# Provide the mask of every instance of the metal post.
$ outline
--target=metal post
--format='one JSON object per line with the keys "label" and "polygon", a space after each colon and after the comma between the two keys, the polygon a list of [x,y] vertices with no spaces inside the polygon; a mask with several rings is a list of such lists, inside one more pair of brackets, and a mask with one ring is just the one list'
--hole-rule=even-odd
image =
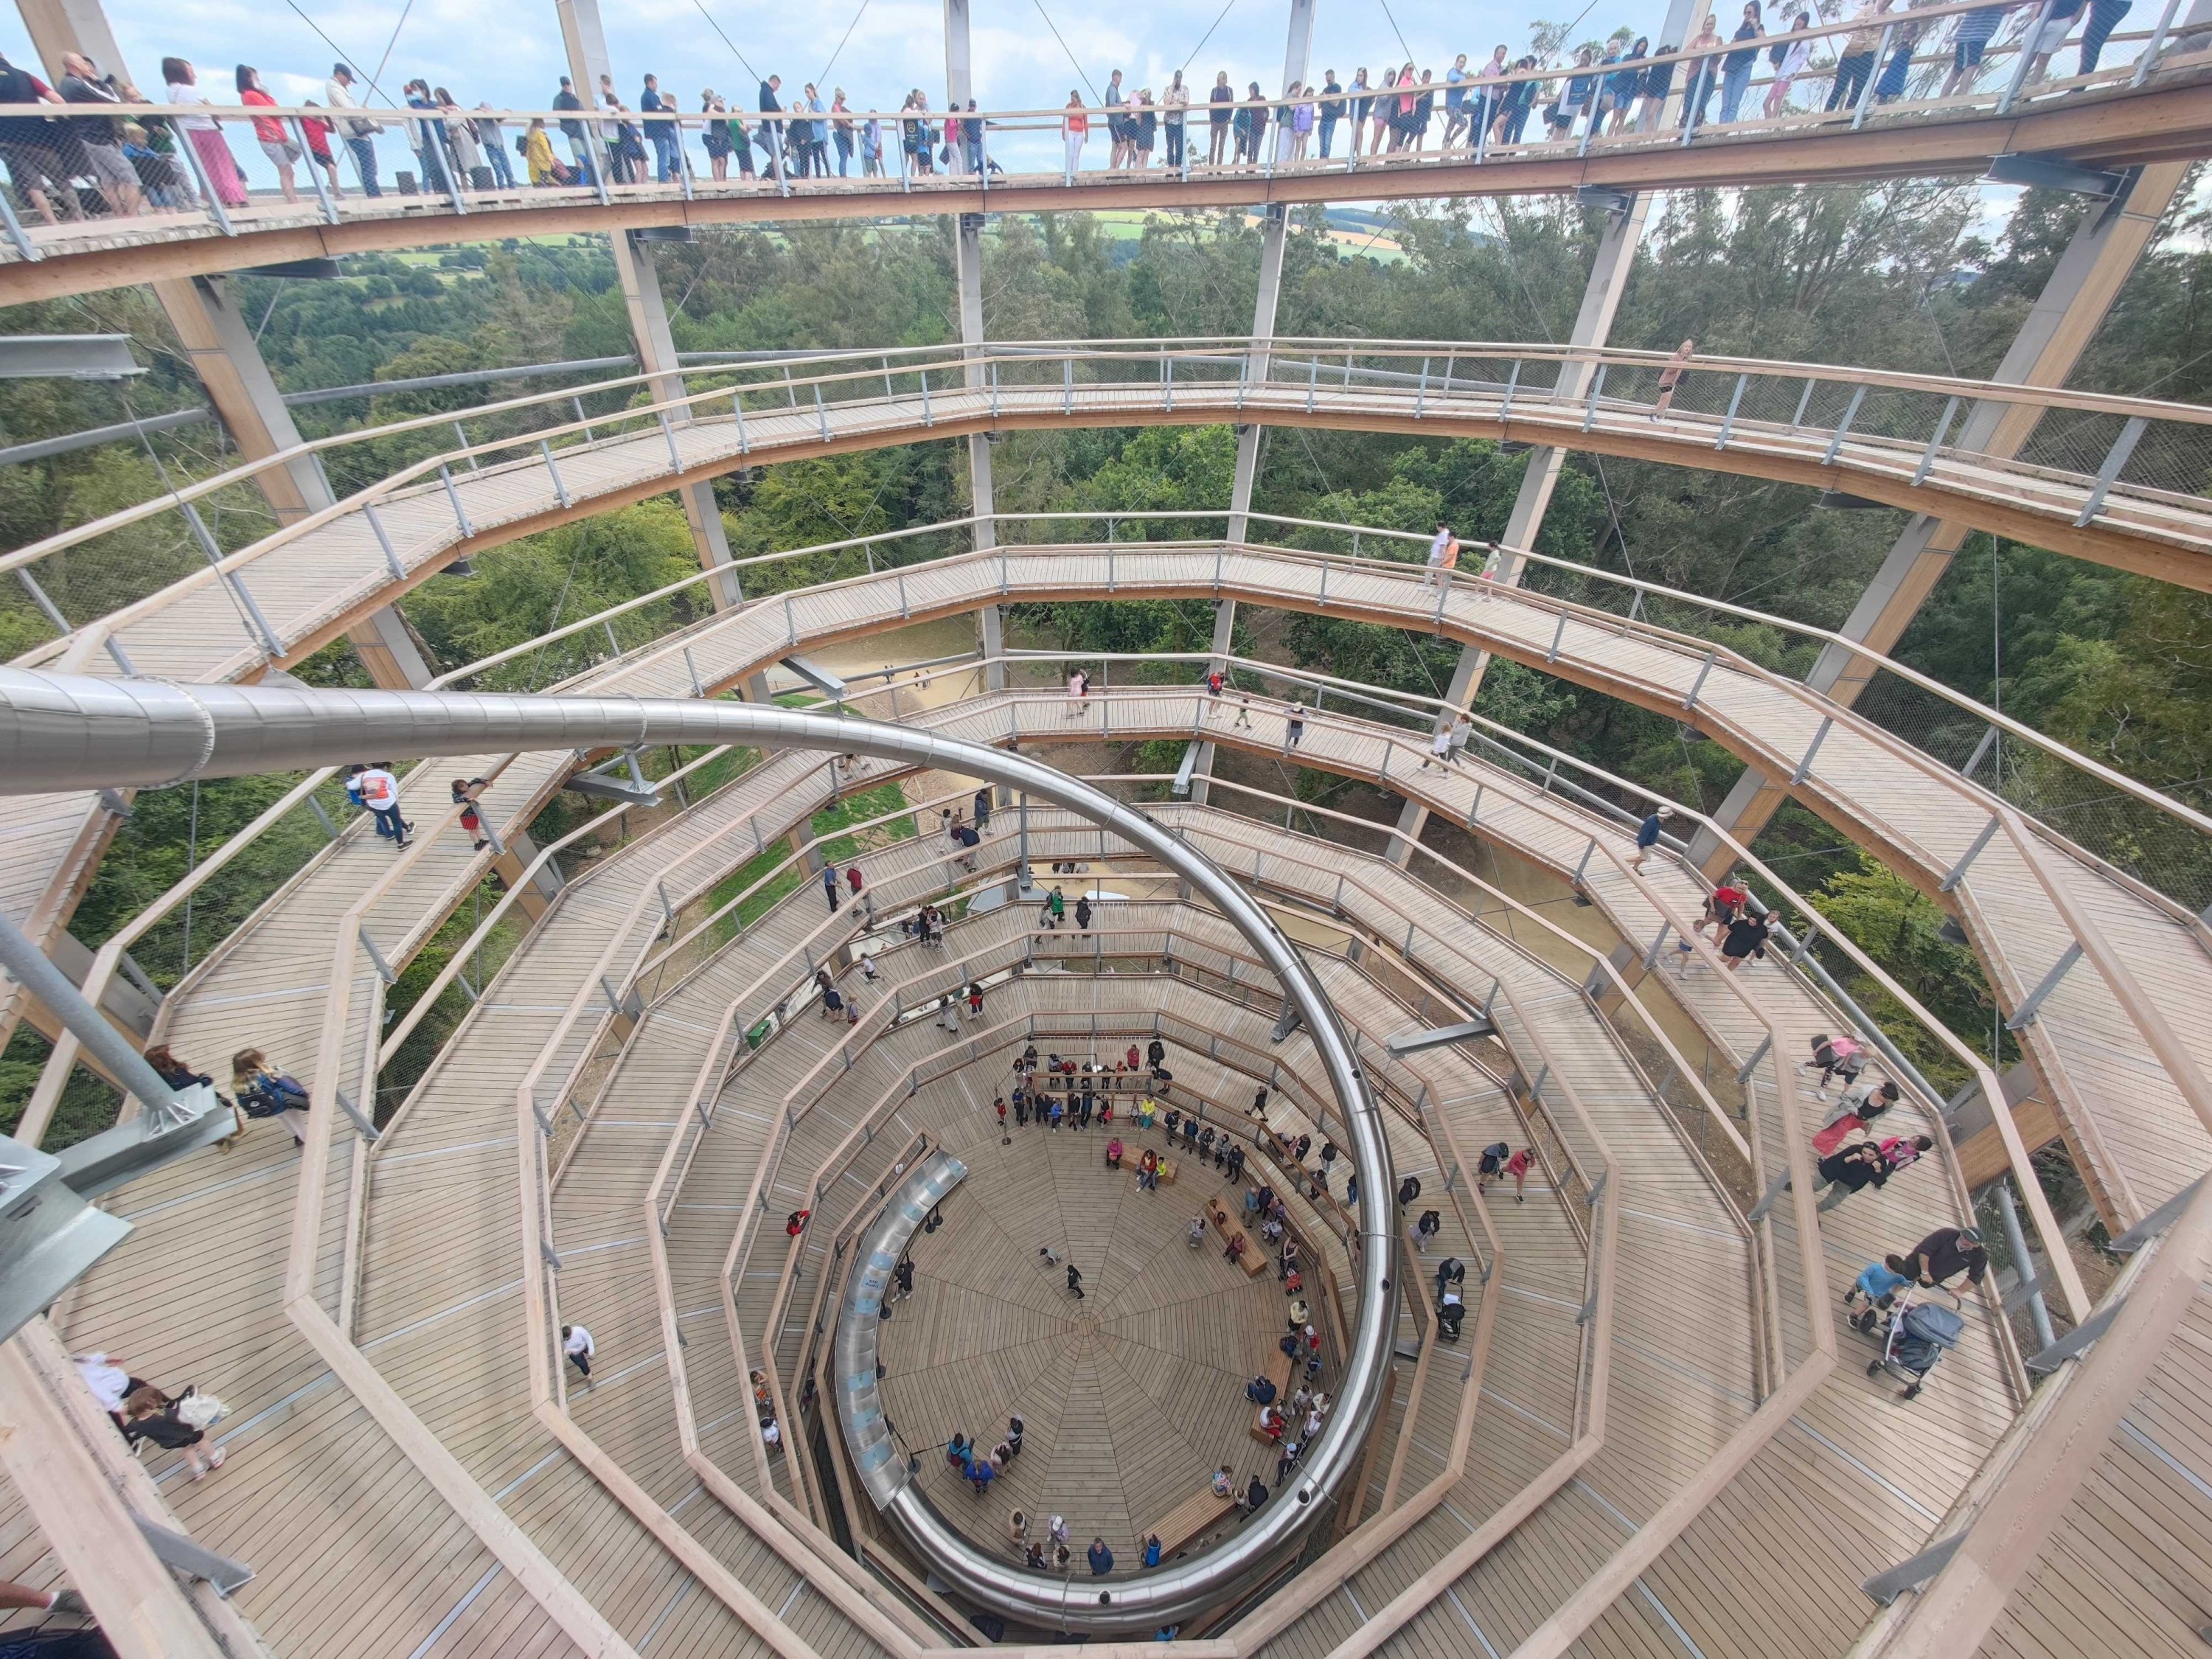
{"label": "metal post", "polygon": [[326,223],[338,223],[340,216],[322,174],[316,164],[312,149],[308,144],[301,118],[285,118],[295,138],[299,143],[304,167],[319,204]]}
{"label": "metal post", "polygon": [[1850,128],[1854,131],[1859,131],[1863,125],[1872,96],[1896,33],[1896,25],[1893,23],[1886,26],[1878,43],[1873,64],[1869,70],[1856,102]]}
{"label": "metal post", "polygon": [[198,185],[201,198],[222,234],[230,236],[237,234],[194,146],[187,140],[175,144],[175,152],[184,157]]}
{"label": "metal post", "polygon": [[362,510],[376,537],[390,572],[396,580],[404,580],[406,574],[386,530],[376,512],[374,503],[365,500]]}
{"label": "metal post", "polygon": [[1960,399],[1954,396],[1948,398],[1917,468],[1912,481],[1916,486],[1923,482],[1929,471],[1959,406]]}
{"label": "metal post", "polygon": [[[29,566],[18,566],[15,574],[19,581],[41,612],[59,634],[67,635],[74,630],[62,612],[32,575]],[[4,198],[4,193],[0,193],[0,198]]]}
{"label": "metal post", "polygon": [[2028,48],[2039,36],[2049,19],[2052,0],[2045,0],[2037,9],[2030,26],[2018,38],[2021,46],[2014,71],[1996,106],[1996,113],[2000,116],[2008,115],[2014,101],[2025,82],[2033,55]]}
{"label": "metal post", "polygon": [[539,447],[556,490],[557,501],[564,510],[572,505],[572,501],[558,471],[549,441],[540,440]]}
{"label": "metal post", "polygon": [[1692,688],[1684,703],[1685,712],[1694,712],[1701,690],[1716,660],[1717,651],[1710,647],[1704,659]]}
{"label": "metal post", "polygon": [[1833,463],[1865,397],[1867,387],[1863,384],[1855,387],[1844,416],[1833,434],[1824,454],[1824,465]]}
{"label": "metal post", "polygon": [[2162,52],[2180,0],[2167,0],[2157,25],[2139,58],[2129,84],[2131,88],[2141,87]]}
{"label": "metal post", "polygon": [[4,222],[7,235],[22,259],[27,262],[36,262],[43,257],[31,240],[4,192],[0,192],[0,222]]}
{"label": "metal post", "polygon": [[447,465],[441,463],[439,469],[439,474],[462,535],[465,538],[472,537],[473,532],[459,497],[456,487]]}
{"label": "metal post", "polygon": [[[2006,1030],[2017,1032],[2035,1020],[2042,1005],[2083,953],[2081,944],[2076,941],[2069,944],[2037,985],[2022,1001],[2014,1014],[2005,1022]],[[2004,1109],[2000,1103],[1992,1103],[1994,1109]]]}
{"label": "metal post", "polygon": [[1809,775],[1818,751],[1833,724],[1833,716],[1824,717],[1792,775],[1791,786],[1795,787],[1802,785]]}
{"label": "metal post", "polygon": [[[1996,1200],[2007,1243],[2022,1285],[2029,1289],[2026,1302],[2039,1350],[2048,1348],[2055,1340],[2048,1310],[2018,1215],[2009,1176],[1995,1182]],[[2001,1103],[1997,1103],[1995,1109],[2008,1109]]]}
{"label": "metal post", "polygon": [[1939,884],[1939,892],[1948,893],[1953,890],[1964,878],[1970,865],[1984,849],[2000,827],[2000,821],[1993,813],[1989,821],[1968,848]]}
{"label": "metal post", "polygon": [[61,970],[9,920],[0,916],[0,966],[28,993],[45,1006],[77,1037],[82,1046],[131,1092],[151,1109],[175,1111],[175,1097],[132,1044],[90,1003]]}
{"label": "metal post", "polygon": [[1603,387],[1607,365],[1600,363],[1595,370],[1587,399],[1582,430],[1587,432],[1590,430],[1594,422],[1595,410]]}
{"label": "metal post", "polygon": [[1740,374],[1733,392],[1716,446],[1717,450],[1724,451],[1728,444],[1739,407],[1747,386],[1748,372]]}
{"label": "metal post", "polygon": [[2100,514],[2106,495],[2147,428],[2147,417],[2135,416],[2129,418],[2100,470],[2096,482],[2084,506],[2074,521],[2075,527],[2086,526]]}

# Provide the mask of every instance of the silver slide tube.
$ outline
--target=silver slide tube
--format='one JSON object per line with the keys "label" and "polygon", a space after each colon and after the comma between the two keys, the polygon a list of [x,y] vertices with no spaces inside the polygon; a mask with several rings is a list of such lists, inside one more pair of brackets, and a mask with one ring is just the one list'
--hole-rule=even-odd
{"label": "silver slide tube", "polygon": [[1160,1626],[1214,1603],[1256,1575],[1353,1480],[1361,1449],[1382,1403],[1389,1363],[1395,1185],[1382,1127],[1352,1047],[1317,978],[1262,908],[1221,870],[1133,807],[1030,757],[897,725],[726,701],[326,690],[237,685],[191,685],[0,669],[0,794],[125,786],[165,787],[195,778],[307,769],[343,760],[665,744],[742,744],[861,754],[1005,784],[1074,811],[1167,866],[1235,927],[1278,979],[1308,1030],[1344,1123],[1360,1187],[1353,1338],[1332,1414],[1297,1478],[1233,1538],[1212,1551],[1139,1577],[1072,1585],[1018,1571],[969,1542],[908,1488],[890,1510],[939,1576],[974,1602],[1040,1627],[1104,1631]]}

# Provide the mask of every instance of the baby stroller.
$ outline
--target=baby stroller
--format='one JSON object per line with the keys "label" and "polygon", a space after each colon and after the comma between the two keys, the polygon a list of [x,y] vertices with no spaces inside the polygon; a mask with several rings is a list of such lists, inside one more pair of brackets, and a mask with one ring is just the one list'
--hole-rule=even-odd
{"label": "baby stroller", "polygon": [[1867,1367],[1870,1378],[1887,1375],[1908,1383],[1898,1397],[1909,1401],[1917,1396],[1944,1352],[1959,1345],[1965,1324],[1960,1310],[1930,1301],[1917,1301],[1911,1291],[1899,1300],[1874,1332],[1882,1342],[1882,1353]]}

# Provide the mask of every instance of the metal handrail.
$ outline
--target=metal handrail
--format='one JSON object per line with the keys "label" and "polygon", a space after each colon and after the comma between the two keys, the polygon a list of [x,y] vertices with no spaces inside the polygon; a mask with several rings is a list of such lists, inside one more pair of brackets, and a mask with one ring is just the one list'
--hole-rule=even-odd
{"label": "metal handrail", "polygon": [[[836,124],[849,133],[876,125],[884,147],[876,175],[858,180],[860,196],[905,196],[915,189],[1036,187],[1048,183],[1070,188],[1094,178],[1113,189],[1121,179],[1109,170],[1051,167],[978,178],[964,161],[938,179],[909,166],[907,129],[920,123],[940,135],[956,120],[978,123],[989,167],[1008,155],[1004,134],[1059,132],[1067,111],[1063,107],[980,111],[666,111],[421,109],[377,105],[342,112],[308,106],[111,105],[124,118],[171,123],[198,118],[236,123],[257,118],[278,120],[305,149],[305,122],[362,118],[375,124],[369,143],[387,126],[399,129],[418,151],[439,141],[428,130],[454,122],[528,123],[535,119],[584,131],[577,178],[571,183],[532,187],[526,178],[480,191],[453,170],[430,193],[447,196],[453,218],[513,205],[695,201],[750,195],[789,196],[788,132],[793,123]],[[1347,118],[1357,106],[1384,94],[1382,88],[1303,89],[1300,96],[1237,100],[1238,112],[1258,112],[1267,131],[1266,155],[1223,167],[1191,157],[1152,176],[1189,183],[1258,172],[1269,181],[1361,169],[1400,179],[1432,163],[1480,165],[1508,153],[1515,159],[1614,154],[1693,144],[1711,130],[1733,136],[1856,131],[1863,125],[1872,76],[1856,107],[1838,112],[1815,109],[1769,115],[1755,105],[1731,124],[1705,118],[1683,121],[1680,138],[1667,126],[1601,133],[1595,118],[1581,137],[1537,138],[1492,148],[1486,131],[1507,88],[1577,76],[1595,83],[1611,75],[1647,70],[1657,63],[1711,90],[1713,61],[1741,49],[1735,42],[1701,49],[1685,42],[1661,58],[1638,59],[1626,71],[1617,64],[1549,65],[1533,70],[1480,71],[1461,85],[1482,118],[1463,143],[1362,158],[1356,141],[1346,157],[1291,157],[1282,137],[1289,113],[1302,106],[1314,108],[1325,125]],[[1890,115],[2009,116],[2022,91],[2037,101],[2090,90],[2124,92],[2142,86],[2153,68],[2176,63],[2166,49],[2174,8],[2170,3],[2155,29],[2113,33],[2107,46],[2143,45],[2134,59],[2024,88],[2018,70],[2007,82],[1893,104]],[[207,199],[190,209],[159,211],[164,233],[200,226],[227,237],[289,226],[286,208],[312,222],[340,223],[349,218],[389,218],[392,209],[328,191],[309,157],[310,192],[283,205],[264,196],[254,206],[263,222],[242,222],[210,194],[195,153],[179,152]],[[749,148],[756,131],[780,135],[756,178],[718,179],[702,176],[684,139],[690,130],[735,123],[734,143]],[[679,161],[677,176],[656,183],[609,180],[602,141],[623,123],[652,137],[671,137]],[[5,214],[6,244],[19,262],[75,252],[71,244],[84,234],[77,224],[27,228],[11,209]],[[1756,49],[1852,33],[1859,20],[1853,18],[1759,38]],[[1153,106],[1169,126],[1206,131],[1209,105],[1180,112]],[[1990,46],[1985,65],[2013,56],[2025,70],[2024,40]],[[1802,70],[1799,78],[1814,83],[1835,74],[1841,58]],[[1939,19],[1972,10],[1971,3],[1927,8],[1920,15]],[[53,119],[51,106],[12,106],[21,116]],[[1914,53],[1912,64],[1927,69],[1949,55],[1947,52]],[[1774,76],[1762,63],[1746,88],[1771,86]],[[514,134],[501,125],[492,143],[501,146]],[[857,193],[842,179],[833,193]],[[1431,94],[1449,90],[1443,83],[1430,83]]]}

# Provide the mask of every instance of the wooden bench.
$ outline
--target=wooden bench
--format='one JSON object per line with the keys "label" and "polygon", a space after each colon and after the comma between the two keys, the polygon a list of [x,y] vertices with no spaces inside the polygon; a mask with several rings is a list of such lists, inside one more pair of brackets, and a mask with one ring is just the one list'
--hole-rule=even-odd
{"label": "wooden bench", "polygon": [[1161,1542],[1164,1559],[1188,1545],[1206,1529],[1228,1516],[1235,1509],[1236,1498],[1218,1496],[1210,1483],[1176,1506],[1139,1536],[1157,1535]]}
{"label": "wooden bench", "polygon": [[1288,1398],[1291,1374],[1295,1362],[1291,1355],[1285,1353],[1278,1347],[1271,1351],[1262,1372],[1276,1386],[1278,1401]]}
{"label": "wooden bench", "polygon": [[[1250,1437],[1260,1443],[1272,1447],[1279,1445],[1282,1440],[1290,1437],[1292,1426],[1286,1409],[1279,1399],[1273,1407],[1257,1407],[1249,1431]],[[1264,1426],[1266,1414],[1271,1409],[1276,1410],[1284,1419],[1284,1431],[1281,1437],[1270,1435]]]}

